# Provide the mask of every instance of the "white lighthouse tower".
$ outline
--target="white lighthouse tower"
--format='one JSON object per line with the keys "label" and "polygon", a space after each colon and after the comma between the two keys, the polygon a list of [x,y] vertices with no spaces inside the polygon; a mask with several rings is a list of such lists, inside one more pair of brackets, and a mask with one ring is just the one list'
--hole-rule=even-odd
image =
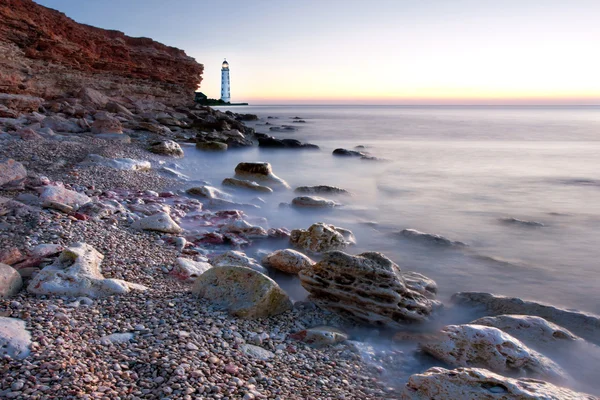
{"label": "white lighthouse tower", "polygon": [[221,75],[221,100],[228,103],[230,102],[230,85],[229,68],[229,64],[225,59],[222,64]]}

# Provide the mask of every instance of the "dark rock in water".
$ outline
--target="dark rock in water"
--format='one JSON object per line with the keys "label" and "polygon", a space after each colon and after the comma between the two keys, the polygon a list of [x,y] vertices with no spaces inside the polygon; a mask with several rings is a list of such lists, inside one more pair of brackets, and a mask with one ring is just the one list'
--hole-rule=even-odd
{"label": "dark rock in water", "polygon": [[329,194],[336,195],[341,194],[348,195],[351,193],[344,189],[332,186],[324,185],[320,185],[316,186],[305,186],[297,187],[295,190],[296,193],[315,194]]}
{"label": "dark rock in water", "polygon": [[365,156],[365,154],[361,152],[340,148],[333,150],[332,154],[338,156],[357,157],[361,157]]}
{"label": "dark rock in water", "polygon": [[464,243],[459,241],[453,241],[443,236],[435,234],[424,233],[414,229],[403,229],[402,231],[395,233],[395,235],[424,243],[447,247],[463,247],[468,246]]}
{"label": "dark rock in water", "polygon": [[366,149],[366,146],[362,145],[358,145],[354,147],[355,149],[360,150]]}
{"label": "dark rock in water", "polygon": [[306,121],[304,120],[295,120],[291,122],[298,123],[306,123]]}
{"label": "dark rock in water", "polygon": [[302,120],[303,118],[296,116],[291,119],[298,120]]}
{"label": "dark rock in water", "polygon": [[319,146],[313,144],[307,143],[303,143],[297,140],[293,139],[277,139],[271,136],[264,134],[256,134],[257,140],[258,138],[259,147],[266,148],[279,148],[302,149],[319,149]]}
{"label": "dark rock in water", "polygon": [[278,119],[278,117],[270,116],[268,116],[267,119]]}
{"label": "dark rock in water", "polygon": [[258,120],[258,116],[253,114],[238,114],[235,118],[240,121],[253,121]]}
{"label": "dark rock in water", "polygon": [[364,156],[360,157],[361,160],[374,161],[390,161],[385,159],[384,159],[373,156],[363,155]]}
{"label": "dark rock in water", "polygon": [[542,227],[546,226],[543,223],[535,221],[531,221],[518,219],[516,218],[509,217],[505,218],[500,218],[499,220],[504,223],[508,224],[512,224],[531,227]]}
{"label": "dark rock in water", "polygon": [[274,126],[269,128],[271,131],[280,132],[288,132],[295,131],[296,129],[295,127],[287,125],[283,125],[279,127]]}

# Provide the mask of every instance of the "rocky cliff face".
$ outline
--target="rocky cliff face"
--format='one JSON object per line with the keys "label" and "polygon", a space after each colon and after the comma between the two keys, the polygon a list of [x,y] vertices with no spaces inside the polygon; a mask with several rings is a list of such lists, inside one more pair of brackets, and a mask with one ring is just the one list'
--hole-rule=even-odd
{"label": "rocky cliff face", "polygon": [[67,97],[76,93],[83,87],[93,88],[111,97],[131,101],[150,99],[173,105],[190,102],[202,79],[203,65],[186,55],[184,51],[158,43],[148,38],[132,38],[118,31],[111,31],[77,23],[62,13],[39,5],[30,0],[3,0],[0,4],[0,92],[22,94],[30,94],[48,99]]}

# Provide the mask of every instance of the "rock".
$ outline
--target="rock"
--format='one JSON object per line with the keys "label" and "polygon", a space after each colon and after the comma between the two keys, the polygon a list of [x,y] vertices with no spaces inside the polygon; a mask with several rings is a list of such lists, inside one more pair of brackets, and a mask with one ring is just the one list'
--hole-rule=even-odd
{"label": "rock", "polygon": [[168,213],[162,212],[137,220],[130,226],[134,229],[142,230],[155,231],[167,233],[180,233],[184,230],[172,219]]}
{"label": "rock", "polygon": [[241,266],[249,268],[262,273],[268,276],[268,271],[253,258],[249,257],[244,253],[240,251],[231,250],[217,256],[213,258],[210,262],[213,266],[217,267],[228,266]]}
{"label": "rock", "polygon": [[557,386],[547,382],[527,378],[515,379],[496,374],[485,369],[475,368],[459,368],[452,370],[437,367],[433,367],[421,374],[411,375],[400,397],[403,400],[456,400],[460,399],[513,400],[593,400],[594,396],[575,392],[569,389]]}
{"label": "rock", "polygon": [[9,109],[14,110],[20,112],[37,112],[40,107],[44,101],[42,98],[25,95],[18,94],[0,93],[0,105],[2,105]]}
{"label": "rock", "polygon": [[298,340],[317,347],[329,345],[334,345],[350,339],[348,335],[342,331],[336,328],[325,326],[321,326],[300,331],[296,333],[289,335],[292,339]]}
{"label": "rock", "polygon": [[4,105],[0,104],[0,118],[9,118],[14,119],[18,118],[19,113],[17,111],[10,109],[5,106]]}
{"label": "rock", "polygon": [[95,139],[100,139],[107,140],[115,142],[126,143],[126,144],[131,143],[131,137],[127,135],[123,134],[106,133],[104,134],[96,134]]}
{"label": "rock", "polygon": [[170,156],[177,157],[183,157],[184,153],[182,149],[179,144],[171,140],[167,140],[163,141],[155,142],[151,144],[149,149],[152,153]]}
{"label": "rock", "polygon": [[128,117],[133,117],[134,115],[131,111],[122,105],[118,103],[110,101],[105,106],[106,111]]}
{"label": "rock", "polygon": [[275,357],[274,353],[261,347],[255,345],[249,344],[240,344],[240,350],[247,356],[265,361]]}
{"label": "rock", "polygon": [[242,179],[246,177],[250,177],[254,179],[254,180],[268,182],[276,186],[286,188],[290,188],[288,184],[285,181],[273,174],[271,165],[265,162],[259,163],[242,162],[237,165],[235,169],[236,176]]}
{"label": "rock", "polygon": [[66,119],[57,115],[53,115],[45,118],[41,123],[41,128],[48,128],[55,132],[80,133],[87,131],[83,128],[77,123]]}
{"label": "rock", "polygon": [[360,157],[365,156],[365,154],[361,152],[352,150],[349,150],[341,148],[336,148],[332,153],[332,154],[337,156],[356,157]]}
{"label": "rock", "polygon": [[84,243],[76,243],[64,250],[53,264],[45,267],[31,280],[27,288],[30,293],[41,295],[82,296],[93,298],[111,295],[128,293],[132,290],[147,290],[145,286],[116,279],[105,279],[101,273],[100,265],[104,256],[91,246]]}
{"label": "rock", "polygon": [[167,127],[157,123],[151,122],[140,121],[135,125],[131,128],[137,130],[142,130],[152,132],[161,135],[168,135],[173,132]]}
{"label": "rock", "polygon": [[274,148],[297,149],[306,149],[317,150],[320,148],[316,144],[304,143],[294,139],[277,139],[272,136],[264,134],[256,134],[258,142],[259,147],[264,148]]}
{"label": "rock", "polygon": [[198,277],[193,287],[192,292],[220,307],[226,308],[233,316],[244,318],[264,318],[280,314],[292,308],[292,303],[286,293],[271,279],[265,275],[250,268],[238,266],[226,266],[211,268]]}
{"label": "rock", "polygon": [[307,208],[331,208],[340,205],[334,201],[328,200],[320,197],[312,196],[301,196],[293,199],[291,204],[296,207]]}
{"label": "rock", "polygon": [[65,205],[74,209],[76,209],[92,200],[87,195],[67,189],[61,186],[45,186],[45,187],[40,196],[40,200],[43,206],[57,209],[61,209],[60,205]]}
{"label": "rock", "polygon": [[134,338],[134,334],[130,332],[126,332],[122,333],[115,333],[110,335],[106,335],[102,337],[99,339],[101,344],[106,345],[115,344],[126,343],[130,341]]}
{"label": "rock", "polygon": [[27,357],[30,353],[31,339],[31,335],[26,328],[25,321],[14,318],[0,317],[0,356],[7,356],[13,359],[21,360]]}
{"label": "rock", "polygon": [[187,194],[201,197],[209,199],[214,199],[227,200],[231,199],[231,196],[214,187],[205,185],[198,187],[194,187],[186,190]]}
{"label": "rock", "polygon": [[305,255],[297,251],[290,249],[284,249],[282,250],[278,250],[269,254],[262,259],[262,264],[268,267],[273,268],[286,273],[295,274],[306,268],[311,267],[315,262]]}
{"label": "rock", "polygon": [[344,248],[350,244],[355,243],[352,232],[345,229],[322,223],[315,223],[306,230],[298,229],[292,230],[290,237],[290,243],[313,253],[319,253],[327,251],[340,249]]}
{"label": "rock", "polygon": [[147,171],[151,169],[151,163],[147,161],[133,159],[127,158],[113,158],[115,159],[106,158],[96,154],[89,154],[86,160],[81,165],[100,165],[111,168],[116,169],[130,171]]}
{"label": "rock", "polygon": [[499,221],[506,224],[510,224],[523,226],[528,227],[545,227],[544,223],[533,221],[524,220],[510,217],[505,217],[507,218],[500,218]]}
{"label": "rock", "polygon": [[24,259],[25,257],[17,247],[11,247],[0,251],[0,263],[11,265],[15,264]]}
{"label": "rock", "polygon": [[412,290],[419,292],[430,298],[435,298],[438,290],[437,285],[435,281],[421,274],[411,271],[403,272],[403,276],[406,286]]}
{"label": "rock", "polygon": [[255,238],[265,238],[269,236],[267,231],[263,227],[253,225],[243,220],[236,220],[221,227],[221,232],[226,233],[233,233],[238,234],[250,239]]}
{"label": "rock", "polygon": [[95,116],[95,120],[91,127],[92,133],[97,134],[123,134],[123,128],[121,122],[111,114],[106,112],[98,112]]}
{"label": "rock", "polygon": [[310,293],[309,299],[320,307],[336,313],[348,319],[370,325],[386,327],[402,327],[405,323],[426,321],[436,309],[440,307],[440,303],[429,298],[422,292],[409,288],[406,284],[399,267],[382,253],[368,252],[354,256],[338,251],[332,251],[324,254],[321,261],[299,272],[301,285]]}
{"label": "rock", "polygon": [[257,182],[232,178],[225,178],[222,183],[223,186],[227,186],[240,188],[247,189],[260,192],[271,193],[274,191],[269,187],[258,184]]}
{"label": "rock", "polygon": [[87,87],[83,87],[76,96],[82,100],[83,105],[88,106],[94,109],[101,109],[105,108],[110,101],[110,98],[109,98],[100,92],[94,89]]}
{"label": "rock", "polygon": [[204,142],[197,142],[196,144],[196,148],[207,151],[225,151],[228,149],[228,145],[225,143],[223,143],[215,141],[206,141]]}
{"label": "rock", "polygon": [[23,285],[22,279],[20,274],[15,269],[10,266],[6,264],[0,263],[0,299],[7,298],[13,296],[19,292]]}
{"label": "rock", "polygon": [[80,207],[78,210],[79,213],[84,214],[93,218],[97,218],[102,219],[118,213],[126,213],[127,210],[117,201],[111,200],[105,200],[103,201],[95,201],[89,202]]}
{"label": "rock", "polygon": [[171,273],[179,279],[189,281],[193,281],[199,276],[209,269],[213,267],[212,265],[206,262],[200,262],[184,258],[177,258],[175,266]]}
{"label": "rock", "polygon": [[450,365],[457,367],[478,367],[485,368],[497,373],[526,376],[554,381],[568,381],[568,375],[555,363],[541,354],[529,348],[517,339],[496,328],[487,326],[467,324],[463,325],[449,325],[443,328],[437,340],[430,340],[420,345],[425,352]]}
{"label": "rock", "polygon": [[61,252],[65,248],[58,244],[39,244],[31,249],[30,253],[32,257],[46,258],[47,257],[52,256]]}
{"label": "rock", "polygon": [[595,344],[600,345],[600,316],[575,310],[562,309],[551,305],[515,298],[493,295],[495,294],[476,292],[461,292],[453,295],[452,300],[455,304],[480,308],[493,315],[511,314],[538,316],[567,329],[571,332]]}
{"label": "rock", "polygon": [[325,185],[319,185],[317,186],[301,186],[296,188],[295,191],[296,193],[311,194],[319,194],[340,195],[348,195],[351,193],[346,190],[341,188]]}
{"label": "rock", "polygon": [[269,129],[270,131],[279,132],[292,132],[296,130],[296,128],[292,126],[287,125],[283,125],[279,127],[270,127]]}
{"label": "rock", "polygon": [[407,238],[416,241],[427,244],[436,245],[444,247],[463,247],[467,245],[463,242],[457,241],[453,241],[443,236],[436,234],[432,234],[421,232],[417,230],[413,229],[403,229],[403,230],[394,234],[395,235],[403,238]]}
{"label": "rock", "polygon": [[0,187],[9,186],[16,186],[22,184],[27,176],[27,172],[24,166],[20,163],[12,159],[7,159],[9,160],[0,161]]}

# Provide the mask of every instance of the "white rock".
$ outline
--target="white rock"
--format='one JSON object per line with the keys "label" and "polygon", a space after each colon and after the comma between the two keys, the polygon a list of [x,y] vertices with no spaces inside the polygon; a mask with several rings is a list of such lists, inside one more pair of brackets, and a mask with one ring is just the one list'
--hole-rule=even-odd
{"label": "white rock", "polygon": [[209,199],[213,199],[230,200],[232,196],[214,187],[205,185],[204,186],[190,188],[190,189],[186,190],[186,193],[197,196]]}
{"label": "white rock", "polygon": [[307,256],[297,251],[290,249],[281,249],[283,250],[278,250],[269,254],[262,259],[262,264],[267,267],[269,267],[291,274],[296,274],[302,270],[315,264],[315,262]]}
{"label": "white rock", "polygon": [[28,330],[26,330],[26,325],[24,321],[14,318],[0,317],[0,355],[5,356],[6,355],[14,359],[24,359],[30,354],[31,336]]}
{"label": "white rock", "polygon": [[241,344],[240,349],[245,355],[265,361],[275,357],[274,353],[261,347],[250,344]]}
{"label": "white rock", "polygon": [[167,233],[178,233],[182,232],[182,228],[174,221],[172,219],[169,214],[165,213],[159,213],[140,219],[134,222],[131,226],[133,229],[155,231]]}
{"label": "white rock", "polygon": [[292,338],[316,346],[333,345],[349,339],[348,335],[342,331],[336,328],[325,326],[321,326],[303,330],[289,336]]}
{"label": "white rock", "polygon": [[181,258],[177,258],[175,266],[171,273],[179,279],[184,280],[193,281],[204,272],[213,267],[212,265],[207,262],[200,262],[185,258],[179,257]]}
{"label": "white rock", "polygon": [[237,188],[247,189],[255,191],[268,193],[272,193],[274,191],[270,187],[261,185],[256,182],[247,180],[232,178],[225,178],[222,182],[222,186],[238,187]]}
{"label": "white rock", "polygon": [[122,333],[115,333],[110,335],[106,335],[100,338],[100,340],[101,344],[106,345],[118,343],[125,343],[130,341],[134,338],[134,334],[130,332],[126,332]]}
{"label": "white rock", "polygon": [[289,189],[290,187],[285,181],[277,176],[272,172],[272,168],[270,164],[265,162],[242,162],[237,165],[235,169],[236,177],[241,179],[250,178],[257,181],[268,182],[274,186],[277,187]]}
{"label": "white rock", "polygon": [[84,165],[99,165],[111,168],[120,170],[139,171],[147,171],[151,169],[151,163],[147,161],[131,159],[129,158],[113,158],[115,159],[106,158],[96,154],[90,154],[84,162],[81,163]]}
{"label": "white rock", "polygon": [[264,267],[258,263],[258,261],[253,258],[249,257],[244,253],[240,251],[231,250],[217,256],[213,258],[210,262],[213,266],[217,267],[228,266],[241,266],[250,268],[254,270],[262,273],[268,276],[268,270]]}
{"label": "white rock", "polygon": [[46,186],[40,196],[40,200],[43,206],[55,208],[59,205],[65,205],[76,209],[77,208],[91,201],[91,200],[87,195],[67,189],[61,186]]}

